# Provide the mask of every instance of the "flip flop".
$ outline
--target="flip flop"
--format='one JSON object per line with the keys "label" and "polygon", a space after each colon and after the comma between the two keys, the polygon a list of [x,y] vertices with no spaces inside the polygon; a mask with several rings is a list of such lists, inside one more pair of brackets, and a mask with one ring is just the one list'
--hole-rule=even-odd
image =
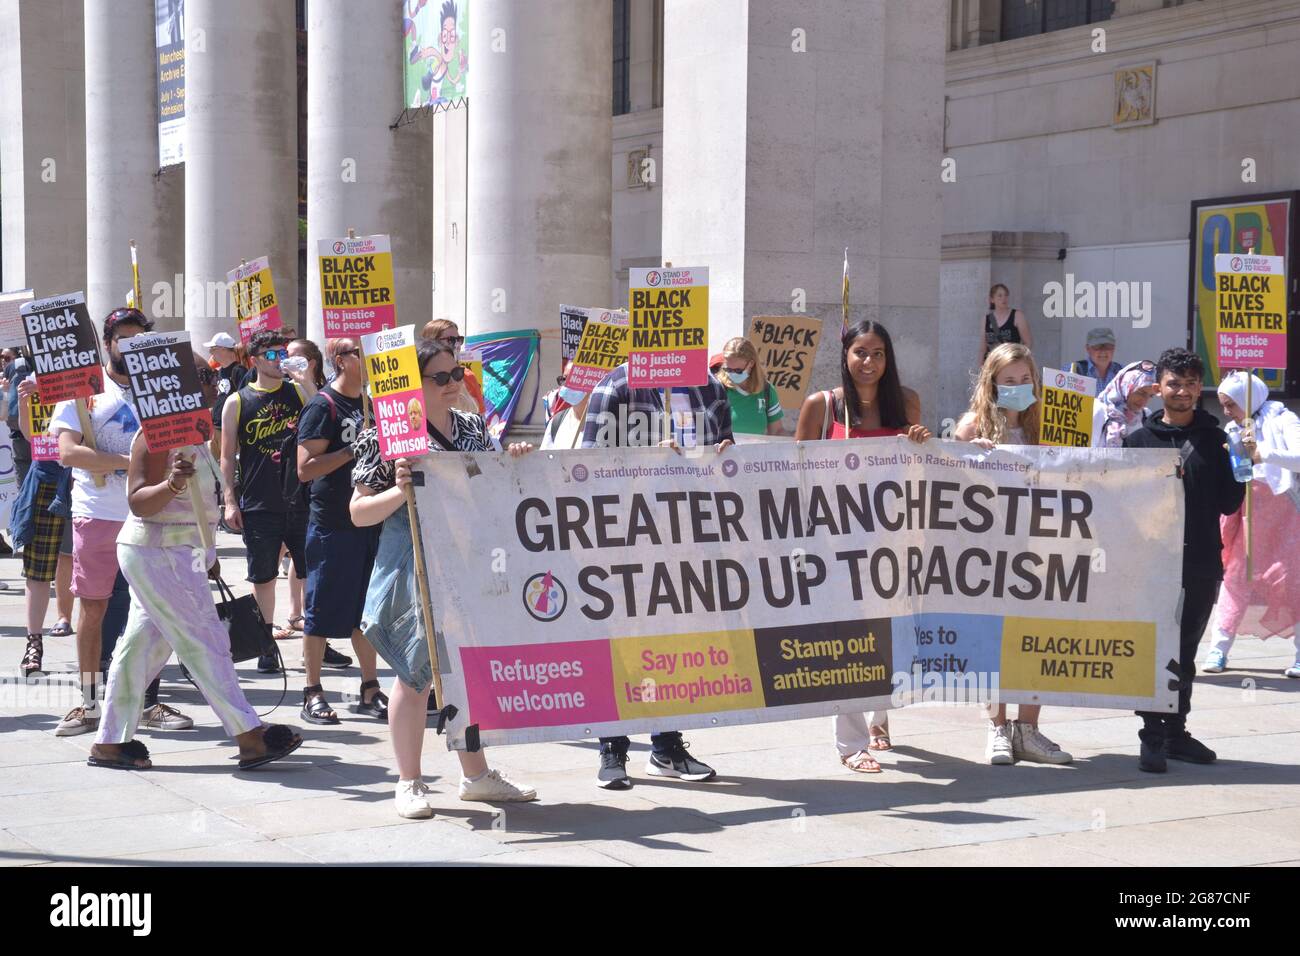
{"label": "flip flop", "polygon": [[264,730],[263,740],[268,752],[257,757],[240,759],[238,770],[251,770],[281,759],[299,748],[305,740],[286,725],[271,725]]}
{"label": "flip flop", "polygon": [[61,621],[49,630],[48,635],[58,637],[65,636],[69,636],[74,633],[70,623],[65,621]]}
{"label": "flip flop", "polygon": [[87,762],[89,766],[113,769],[132,770],[147,770],[152,768],[151,762],[146,766],[139,766],[136,761],[143,760],[148,761],[149,753],[146,746],[138,740],[131,740],[121,745],[121,749],[118,756],[113,758],[102,758],[92,755],[88,757]]}

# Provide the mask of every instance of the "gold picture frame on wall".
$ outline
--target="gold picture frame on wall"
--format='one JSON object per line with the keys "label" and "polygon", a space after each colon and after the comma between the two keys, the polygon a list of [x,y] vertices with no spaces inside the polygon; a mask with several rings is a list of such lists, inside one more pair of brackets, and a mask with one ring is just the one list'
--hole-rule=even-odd
{"label": "gold picture frame on wall", "polygon": [[1120,129],[1153,124],[1155,119],[1157,61],[1146,63],[1118,68],[1114,72],[1114,93],[1112,105],[1112,128]]}

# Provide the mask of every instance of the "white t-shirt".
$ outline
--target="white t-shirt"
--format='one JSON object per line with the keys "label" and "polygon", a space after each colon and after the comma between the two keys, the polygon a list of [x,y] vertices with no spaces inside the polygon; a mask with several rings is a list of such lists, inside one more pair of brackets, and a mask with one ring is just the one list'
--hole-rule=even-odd
{"label": "white t-shirt", "polygon": [[[132,442],[140,427],[129,394],[106,374],[104,392],[88,400],[96,449],[105,453],[129,455]],[[80,468],[74,468],[71,501],[71,516],[123,522],[128,516],[126,469],[105,476],[105,484],[101,487],[95,484],[92,474]],[[56,404],[49,426],[50,433],[56,435],[63,431],[82,432],[82,426],[73,400]]]}

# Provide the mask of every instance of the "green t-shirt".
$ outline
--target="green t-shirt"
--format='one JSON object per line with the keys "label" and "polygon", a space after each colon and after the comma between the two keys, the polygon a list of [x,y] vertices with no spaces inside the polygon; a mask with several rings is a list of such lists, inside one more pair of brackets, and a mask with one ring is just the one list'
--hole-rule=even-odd
{"label": "green t-shirt", "polygon": [[736,388],[727,388],[732,417],[732,431],[736,433],[757,434],[766,434],[768,425],[783,418],[783,412],[775,387],[769,382],[764,390],[758,393],[750,394]]}

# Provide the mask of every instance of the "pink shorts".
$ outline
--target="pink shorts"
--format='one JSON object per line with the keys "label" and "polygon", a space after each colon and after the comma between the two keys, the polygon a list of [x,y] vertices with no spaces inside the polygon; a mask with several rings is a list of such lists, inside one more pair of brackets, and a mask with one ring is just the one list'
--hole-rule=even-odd
{"label": "pink shorts", "polygon": [[91,600],[106,600],[111,597],[118,569],[117,538],[124,522],[78,517],[73,517],[73,566],[71,588],[73,595],[79,598]]}

